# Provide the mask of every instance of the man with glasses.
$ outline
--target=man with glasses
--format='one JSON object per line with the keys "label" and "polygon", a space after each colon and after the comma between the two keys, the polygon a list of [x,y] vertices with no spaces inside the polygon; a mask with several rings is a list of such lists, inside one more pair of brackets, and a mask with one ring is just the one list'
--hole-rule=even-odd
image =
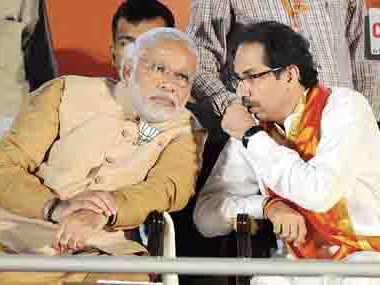
{"label": "man with glasses", "polygon": [[[142,245],[132,240],[132,229],[143,223],[149,213],[156,210],[161,212],[179,210],[184,207],[193,193],[199,165],[199,154],[202,150],[203,131],[195,128],[192,115],[185,108],[197,68],[197,50],[191,39],[184,33],[171,28],[156,28],[142,35],[124,49],[124,55],[120,69],[121,79],[117,84],[104,78],[67,76],[50,81],[34,92],[27,105],[20,112],[13,123],[11,130],[5,134],[0,143],[0,254],[32,254],[55,255],[65,254],[88,255],[113,255],[146,254],[146,249]],[[36,284],[59,284],[63,281],[132,280],[147,280],[147,275],[68,273],[10,273],[0,272],[1,284],[22,284],[31,280]]]}
{"label": "man with glasses", "polygon": [[[257,218],[268,218],[273,224],[274,232],[286,243],[289,254],[294,258],[379,260],[380,236],[380,134],[371,108],[363,95],[351,89],[324,85],[318,79],[318,74],[309,51],[309,43],[289,27],[276,22],[264,22],[247,26],[238,39],[233,65],[233,75],[229,78],[239,98],[244,98],[244,105],[237,101],[228,107],[222,123],[223,128],[231,137],[221,154],[206,184],[199,195],[194,216],[195,222],[200,232],[209,237],[228,234],[232,229],[232,221],[238,213],[245,213]],[[289,284],[285,277],[276,282],[263,278],[262,284]],[[296,284],[306,284],[306,279],[296,279]]]}

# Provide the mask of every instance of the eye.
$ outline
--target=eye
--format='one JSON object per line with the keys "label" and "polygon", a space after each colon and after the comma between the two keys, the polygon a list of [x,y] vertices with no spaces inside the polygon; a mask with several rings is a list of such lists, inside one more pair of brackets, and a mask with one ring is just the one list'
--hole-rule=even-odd
{"label": "eye", "polygon": [[165,71],[165,66],[160,64],[152,64],[150,68],[151,71],[160,73],[164,73]]}
{"label": "eye", "polygon": [[124,39],[125,40],[121,40],[117,43],[122,47],[124,47],[130,43],[131,43],[131,41]]}
{"label": "eye", "polygon": [[233,81],[241,81],[241,77],[236,73],[231,72],[229,75],[230,80]]}
{"label": "eye", "polygon": [[253,80],[259,77],[260,76],[256,76],[259,74],[248,74],[246,77],[247,79],[252,81]]}
{"label": "eye", "polygon": [[178,79],[187,83],[189,82],[189,76],[185,74],[181,73],[177,74],[176,75],[176,76]]}

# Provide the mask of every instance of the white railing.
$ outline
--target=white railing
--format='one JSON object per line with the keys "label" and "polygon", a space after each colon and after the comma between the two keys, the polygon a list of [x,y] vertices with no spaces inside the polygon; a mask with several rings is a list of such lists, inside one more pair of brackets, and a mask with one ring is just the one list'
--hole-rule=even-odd
{"label": "white railing", "polygon": [[160,274],[167,273],[175,273],[189,275],[244,275],[251,276],[255,274],[264,275],[289,275],[308,276],[325,275],[367,277],[380,277],[379,263],[366,263],[314,261],[296,261],[269,259],[225,258],[174,258],[152,257],[125,257],[103,256],[63,256],[59,257],[31,256],[0,256],[0,271],[44,272],[132,272],[136,273],[143,272],[156,273]]}

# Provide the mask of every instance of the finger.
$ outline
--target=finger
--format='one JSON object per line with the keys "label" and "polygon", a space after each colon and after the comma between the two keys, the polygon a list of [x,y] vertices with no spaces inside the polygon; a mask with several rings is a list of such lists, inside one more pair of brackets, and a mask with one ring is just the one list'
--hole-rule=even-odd
{"label": "finger", "polygon": [[301,218],[300,222],[298,224],[298,237],[295,241],[295,246],[299,247],[303,244],[305,243],[306,239],[307,232],[307,228],[303,218]]}
{"label": "finger", "polygon": [[59,242],[61,238],[61,236],[63,233],[65,229],[65,224],[61,224],[57,231],[52,244],[52,247],[58,251],[62,251],[61,250]]}
{"label": "finger", "polygon": [[82,234],[75,234],[77,235],[73,235],[69,242],[69,249],[73,251],[77,251],[85,249],[84,248],[84,238]]}
{"label": "finger", "polygon": [[290,231],[291,231],[290,227],[290,223],[282,223],[282,227],[280,237],[284,239],[287,239],[290,235]]}
{"label": "finger", "polygon": [[68,243],[71,237],[71,230],[70,232],[67,226],[65,226],[65,228],[61,235],[58,243],[59,243],[60,251],[63,252],[67,252],[68,250]]}
{"label": "finger", "polygon": [[290,223],[289,227],[290,233],[289,231],[289,236],[287,237],[287,241],[290,242],[291,242],[297,239],[298,237],[298,223]]}
{"label": "finger", "polygon": [[90,231],[91,232],[84,232],[80,234],[76,235],[75,244],[75,251],[82,250],[85,248],[85,244],[87,240],[91,238],[92,235],[93,237],[94,232]]}
{"label": "finger", "polygon": [[117,207],[115,198],[113,197],[112,193],[108,192],[100,192],[99,194],[108,207],[111,212],[111,214],[115,215],[117,211]]}
{"label": "finger", "polygon": [[77,250],[77,245],[78,235],[73,234],[70,238],[67,244],[68,250],[75,251]]}
{"label": "finger", "polygon": [[103,209],[102,209],[95,204],[90,201],[84,200],[73,200],[75,201],[71,201],[69,205],[66,209],[62,210],[61,214],[61,218],[64,218],[73,213],[79,210],[90,210],[96,213],[102,214],[104,212]]}
{"label": "finger", "polygon": [[[86,197],[86,199],[82,201],[89,202],[93,204],[97,207],[103,211],[101,212],[108,216],[112,215],[112,212],[106,203],[102,198],[100,195],[95,195],[94,193],[94,195]],[[80,201],[83,198],[79,198]]]}
{"label": "finger", "polygon": [[275,234],[281,234],[282,230],[282,226],[281,223],[274,223],[274,225],[273,230]]}
{"label": "finger", "polygon": [[104,195],[99,194],[95,194],[97,195],[91,196],[90,201],[99,207],[104,211],[105,215],[109,216],[113,214],[114,210],[111,205],[109,205],[107,200],[105,199]]}

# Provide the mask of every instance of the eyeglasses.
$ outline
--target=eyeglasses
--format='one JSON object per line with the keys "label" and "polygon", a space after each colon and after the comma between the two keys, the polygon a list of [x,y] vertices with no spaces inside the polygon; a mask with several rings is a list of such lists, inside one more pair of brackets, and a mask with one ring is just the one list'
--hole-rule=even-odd
{"label": "eyeglasses", "polygon": [[157,63],[148,61],[148,60],[141,58],[140,57],[140,62],[143,64],[144,68],[148,71],[150,75],[156,78],[161,78],[164,76],[168,76],[168,78],[171,74],[171,77],[179,87],[184,88],[189,87],[192,83],[193,79],[190,75],[180,72],[176,72],[171,70],[164,64]]}
{"label": "eyeglasses", "polygon": [[259,78],[264,76],[270,73],[274,73],[279,71],[286,67],[278,67],[276,68],[270,69],[262,72],[251,74],[246,74],[242,76],[239,76],[237,73],[233,72],[230,73],[228,79],[230,83],[230,85],[236,92],[237,86],[238,88],[239,83],[245,81],[245,80],[252,81]]}

